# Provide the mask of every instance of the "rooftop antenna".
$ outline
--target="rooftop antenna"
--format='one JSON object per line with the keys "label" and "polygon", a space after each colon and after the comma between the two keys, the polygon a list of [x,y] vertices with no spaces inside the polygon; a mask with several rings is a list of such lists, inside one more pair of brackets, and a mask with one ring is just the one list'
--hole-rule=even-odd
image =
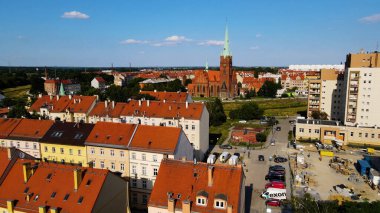
{"label": "rooftop antenna", "polygon": [[129,63],[130,73],[131,71],[131,62],[129,62]]}
{"label": "rooftop antenna", "polygon": [[380,51],[379,50],[379,42],[377,40],[376,48],[376,52]]}

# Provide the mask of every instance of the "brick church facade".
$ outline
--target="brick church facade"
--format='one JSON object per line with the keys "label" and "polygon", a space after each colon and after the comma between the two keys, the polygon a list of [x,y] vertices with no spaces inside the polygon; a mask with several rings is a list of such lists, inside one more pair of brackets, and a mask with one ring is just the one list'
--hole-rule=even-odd
{"label": "brick church facade", "polygon": [[199,70],[195,71],[195,76],[192,81],[192,83],[188,85],[188,92],[194,97],[218,97],[223,99],[236,97],[237,93],[237,82],[235,73],[232,66],[232,55],[230,52],[229,47],[228,28],[226,27],[224,46],[223,52],[220,57],[220,67],[219,71],[215,71],[209,70],[207,64],[205,70]]}

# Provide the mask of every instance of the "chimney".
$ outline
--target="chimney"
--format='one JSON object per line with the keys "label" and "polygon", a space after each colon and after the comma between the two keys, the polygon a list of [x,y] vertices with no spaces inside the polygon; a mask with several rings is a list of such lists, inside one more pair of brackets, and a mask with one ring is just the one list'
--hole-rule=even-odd
{"label": "chimney", "polygon": [[165,100],[164,98],[163,103],[166,103],[166,99]]}
{"label": "chimney", "polygon": [[232,212],[233,208],[232,205],[228,205],[227,208],[227,213],[232,213],[233,211]]}
{"label": "chimney", "polygon": [[213,171],[214,167],[212,166],[208,166],[208,185],[210,188],[213,184]]}
{"label": "chimney", "polygon": [[140,107],[141,105],[141,100],[138,101],[139,105]]}
{"label": "chimney", "polygon": [[105,108],[109,107],[108,106],[108,100],[105,100],[104,104],[105,102]]}
{"label": "chimney", "polygon": [[82,179],[82,170],[80,168],[76,168],[73,173],[74,175],[74,190],[78,190],[79,187],[81,183]]}
{"label": "chimney", "polygon": [[169,195],[168,200],[168,212],[173,212],[174,213],[175,207],[175,199],[172,198],[171,195]]}
{"label": "chimney", "polygon": [[73,99],[72,98],[72,95],[69,95],[69,100]]}
{"label": "chimney", "polygon": [[116,108],[115,107],[115,101],[112,101],[112,109]]}
{"label": "chimney", "polygon": [[157,91],[155,88],[154,92],[156,93]]}
{"label": "chimney", "polygon": [[172,108],[170,104],[169,106],[169,110],[173,109]]}
{"label": "chimney", "polygon": [[147,105],[149,108],[150,104],[150,100],[147,100]]}
{"label": "chimney", "polygon": [[12,159],[12,155],[13,155],[15,151],[15,147],[11,147],[7,148],[8,159]]}
{"label": "chimney", "polygon": [[56,97],[57,101],[58,101],[60,97],[59,96],[58,94]]}
{"label": "chimney", "polygon": [[46,206],[39,206],[38,210],[39,208],[39,213],[47,213],[46,208]]}
{"label": "chimney", "polygon": [[51,96],[50,94],[50,100],[54,99],[53,98],[52,94]]}
{"label": "chimney", "polygon": [[96,99],[96,101],[99,101],[99,96],[97,95],[95,95]]}
{"label": "chimney", "polygon": [[182,204],[182,212],[185,213],[191,213],[191,209],[190,204],[192,202],[187,199],[183,201]]}
{"label": "chimney", "polygon": [[31,163],[29,161],[28,163],[24,163],[23,166],[23,173],[24,183],[28,183],[27,182],[32,175],[33,173],[33,171],[31,167]]}
{"label": "chimney", "polygon": [[15,201],[13,200],[7,200],[6,203],[7,203],[7,207],[8,213],[14,213],[14,207]]}
{"label": "chimney", "polygon": [[186,156],[182,156],[181,160],[184,162],[186,162]]}
{"label": "chimney", "polygon": [[38,96],[38,98],[42,98],[42,94],[40,93]]}
{"label": "chimney", "polygon": [[186,103],[186,109],[188,109],[189,104],[187,100]]}

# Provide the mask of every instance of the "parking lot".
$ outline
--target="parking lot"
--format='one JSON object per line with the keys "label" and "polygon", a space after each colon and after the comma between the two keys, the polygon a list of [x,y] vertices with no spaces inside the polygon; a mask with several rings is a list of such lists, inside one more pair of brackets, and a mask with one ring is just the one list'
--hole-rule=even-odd
{"label": "parking lot", "polygon": [[[276,155],[279,156],[287,157],[288,132],[291,128],[287,119],[279,120],[280,123],[277,126],[281,127],[281,131],[273,131],[268,137],[267,143],[268,147],[260,150],[246,150],[246,148],[240,147],[234,147],[231,149],[220,149],[217,145],[210,153],[216,152],[219,153],[226,151],[232,155],[235,153],[239,153],[242,158],[242,163],[245,171],[246,181],[246,212],[256,213],[266,212],[267,210],[264,199],[260,197],[261,193],[265,190],[265,184],[269,182],[265,180],[265,176],[268,172],[269,166],[277,164],[272,161],[269,161],[270,156]],[[286,179],[287,197],[290,198],[290,192],[289,165],[287,161],[286,163],[278,163],[286,168]],[[271,212],[285,212],[280,207],[270,207]],[[264,161],[258,161],[258,155],[263,155],[265,159]],[[276,141],[274,146],[269,145],[272,138]],[[219,159],[216,163],[220,163]]]}

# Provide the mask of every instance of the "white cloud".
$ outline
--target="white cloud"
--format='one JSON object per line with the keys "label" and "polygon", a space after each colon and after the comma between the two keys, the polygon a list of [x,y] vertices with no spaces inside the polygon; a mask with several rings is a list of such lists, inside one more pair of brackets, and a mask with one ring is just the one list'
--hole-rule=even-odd
{"label": "white cloud", "polygon": [[262,34],[259,33],[254,36],[257,38],[263,37],[262,36]]}
{"label": "white cloud", "polygon": [[149,43],[149,41],[141,40],[131,39],[127,39],[120,42],[122,44],[127,44],[125,45],[132,44],[144,44]]}
{"label": "white cloud", "polygon": [[166,38],[165,37],[165,41],[174,42],[179,42],[190,41],[192,40],[185,37],[186,36],[172,35],[174,36],[170,36]]}
{"label": "white cloud", "polygon": [[179,44],[176,42],[156,42],[158,43],[153,43],[152,46],[156,47],[169,46],[173,46]]}
{"label": "white cloud", "polygon": [[375,14],[373,15],[360,18],[359,21],[365,23],[375,23],[380,22],[380,12],[379,14]]}
{"label": "white cloud", "polygon": [[218,40],[206,40],[208,41],[199,42],[198,45],[205,46],[222,46],[224,45],[224,41]]}
{"label": "white cloud", "polygon": [[257,50],[261,48],[258,46],[253,46],[248,49],[253,50]]}
{"label": "white cloud", "polygon": [[90,18],[90,16],[86,14],[76,11],[71,11],[69,12],[64,12],[64,14],[60,17],[64,18],[71,19],[86,19]]}

